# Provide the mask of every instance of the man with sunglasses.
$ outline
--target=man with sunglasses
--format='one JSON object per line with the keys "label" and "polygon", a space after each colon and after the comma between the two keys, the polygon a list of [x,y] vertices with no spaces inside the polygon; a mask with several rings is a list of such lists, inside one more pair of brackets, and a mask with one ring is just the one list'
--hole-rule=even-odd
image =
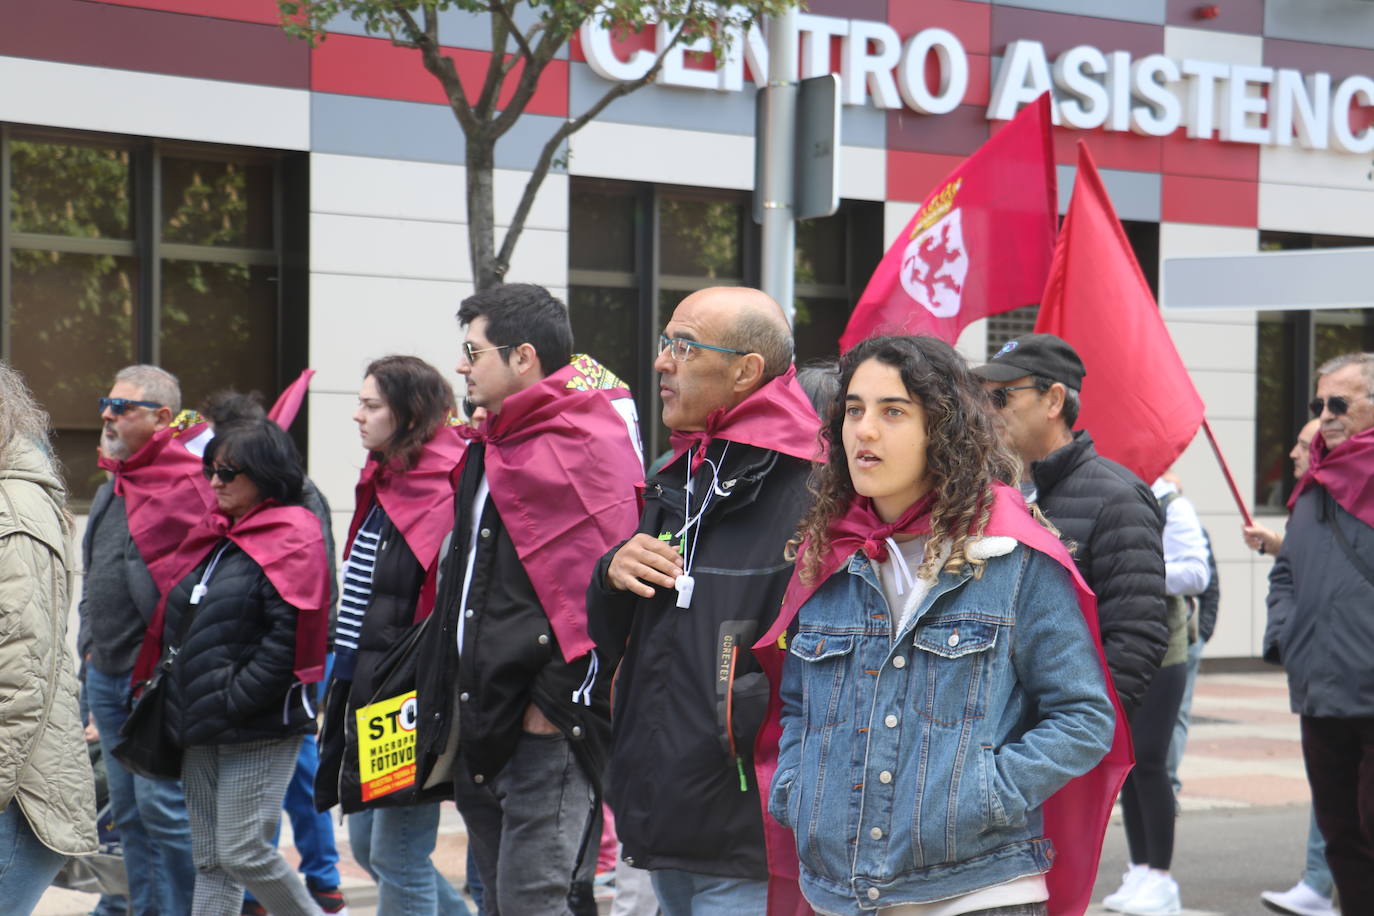
{"label": "man with sunglasses", "polygon": [[441,552],[434,606],[418,656],[416,788],[452,795],[465,822],[483,886],[483,911],[490,916],[549,916],[596,911],[591,889],[599,829],[600,780],[610,731],[609,686],[613,665],[603,661],[587,634],[585,585],[600,554],[633,531],[642,465],[623,419],[611,401],[624,390],[620,381],[585,358],[572,361],[572,333],[566,306],[541,286],[508,283],[465,298],[457,316],[465,334],[457,370],[466,379],[469,403],[488,412],[465,451],[454,497],[454,528]]}
{"label": "man with sunglasses", "polygon": [[792,333],[778,304],[755,289],[711,288],[689,295],[677,307],[661,336],[656,361],[663,422],[672,432],[673,458],[647,481],[638,533],[603,556],[588,590],[588,614],[596,644],[613,658],[624,654],[616,679],[614,736],[607,782],[626,865],[648,869],[664,916],[727,916],[766,913],[770,886],[754,744],[767,710],[770,683],[750,648],[773,624],[793,568],[784,550],[810,500],[805,488],[820,422],[794,375]]}
{"label": "man with sunglasses", "polygon": [[1003,426],[1003,440],[1023,460],[1022,488],[1029,501],[1036,503],[1072,548],[1078,569],[1097,597],[1100,632],[1106,659],[1123,708],[1129,715],[1139,706],[1167,650],[1168,634],[1162,512],[1150,488],[1128,469],[1097,454],[1089,431],[1075,429],[1085,368],[1070,344],[1051,334],[1028,334],[1008,342],[988,363],[972,370],[983,379]]}
{"label": "man with sunglasses", "polygon": [[1374,353],[1350,353],[1321,365],[1311,412],[1320,422],[1320,434],[1312,441],[1309,467],[1289,502],[1291,513],[1279,553],[1271,571],[1264,658],[1286,667],[1292,711],[1301,716],[1302,745],[1317,823],[1326,841],[1326,856],[1342,904],[1359,909],[1374,899],[1374,661],[1374,498],[1367,483],[1374,474]]}
{"label": "man with sunglasses", "polygon": [[[175,376],[153,365],[135,365],[119,370],[108,396],[98,399],[102,426],[100,442],[101,464],[113,473],[94,496],[82,545],[84,574],[79,610],[81,628],[79,640],[89,704],[104,750],[112,812],[120,830],[129,884],[132,915],[190,913],[195,876],[184,796],[180,782],[131,775],[111,753],[129,711],[131,673],[159,595],[148,565],[157,561],[152,540],[173,548],[210,505],[209,490],[199,473],[199,459],[182,448],[167,448],[168,428],[180,410],[180,389]],[[169,473],[159,485],[142,486],[130,477],[155,475],[162,469]],[[131,516],[136,512],[135,528],[156,531],[155,537],[137,540],[131,532]]]}

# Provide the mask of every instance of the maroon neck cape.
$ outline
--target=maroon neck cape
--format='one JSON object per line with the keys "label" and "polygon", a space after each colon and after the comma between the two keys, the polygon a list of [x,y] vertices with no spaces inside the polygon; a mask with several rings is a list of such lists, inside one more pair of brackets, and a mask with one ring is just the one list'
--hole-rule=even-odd
{"label": "maroon neck cape", "polygon": [[720,439],[779,452],[808,462],[818,455],[819,418],[804,391],[797,382],[795,367],[790,367],[784,374],[769,381],[732,408],[721,408],[708,415],[705,431],[672,432],[669,439],[674,452],[669,466],[690,449],[694,449],[692,472],[700,466],[712,441]]}
{"label": "maroon neck cape", "polygon": [[643,484],[643,469],[624,421],[610,402],[624,389],[588,388],[588,378],[572,364],[505,400],[499,413],[491,415],[478,433],[485,443],[484,466],[491,497],[554,631],[566,662],[578,658],[594,646],[587,632],[585,592],[601,555],[633,534],[638,524],[637,488]]}
{"label": "maroon neck cape", "polygon": [[178,422],[157,432],[139,451],[122,461],[99,456],[98,465],[113,473],[115,494],[124,500],[130,534],[160,594],[165,594],[180,577],[173,577],[170,561],[189,532],[216,503],[212,490],[203,476],[201,458],[186,449],[185,444],[205,431],[207,425],[192,414],[177,418]]}
{"label": "maroon neck cape", "polygon": [[439,551],[442,541],[453,528],[453,498],[466,455],[468,440],[477,434],[465,426],[443,426],[424,444],[415,462],[409,469],[402,471],[369,460],[362,470],[355,492],[355,510],[346,543],[350,549],[358,531],[374,503],[380,504],[426,573],[415,611],[416,623],[428,616],[434,607]]}
{"label": "maroon neck cape", "polygon": [[[323,679],[327,639],[330,586],[329,566],[319,519],[301,505],[283,506],[269,500],[259,504],[235,522],[216,509],[204,516],[176,552],[172,566],[176,572],[175,584],[190,574],[223,539],[228,538],[254,560],[284,600],[297,609],[294,674],[301,683],[312,683]],[[162,654],[165,616],[170,588],[165,590],[148,628],[133,675],[134,685],[149,678]]]}
{"label": "maroon neck cape", "polygon": [[1374,429],[1369,429],[1352,436],[1334,448],[1329,449],[1320,435],[1314,436],[1310,446],[1309,472],[1300,480],[1287,504],[1291,511],[1301,494],[1316,483],[1326,489],[1343,509],[1366,524],[1374,528]]}
{"label": "maroon neck cape", "polygon": [[[1101,647],[1095,599],[1060,541],[1031,517],[1020,494],[1010,487],[994,483],[994,502],[984,536],[1006,536],[1057,561],[1069,574],[1097,654],[1105,690],[1111,698],[1117,716],[1112,746],[1096,768],[1068,783],[1043,804],[1045,834],[1054,842],[1055,860],[1047,877],[1050,913],[1080,916],[1088,907],[1100,857],[1101,846],[1114,801],[1134,759],[1126,717],[1116,697]],[[885,538],[896,533],[926,533],[929,529],[930,498],[919,501],[895,524],[882,523],[867,499],[855,499],[847,513],[832,525],[830,545],[816,582],[808,585],[795,572],[776,623],[753,648],[773,684],[768,717],[756,743],[755,766],[760,787],[768,787],[776,770],[781,704],[777,691],[785,653],[778,641],[806,601],[859,550],[878,562],[886,558]],[[792,835],[766,813],[768,791],[761,791],[770,874],[770,914],[795,911],[790,908],[774,910],[772,886],[796,881],[798,869]]]}

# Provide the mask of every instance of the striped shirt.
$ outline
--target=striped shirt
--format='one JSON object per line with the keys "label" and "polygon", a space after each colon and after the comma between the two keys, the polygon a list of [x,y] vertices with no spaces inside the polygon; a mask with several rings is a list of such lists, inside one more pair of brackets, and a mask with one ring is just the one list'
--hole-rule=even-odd
{"label": "striped shirt", "polygon": [[336,678],[347,681],[352,680],[364,617],[371,600],[374,572],[379,546],[380,535],[386,515],[375,504],[366,516],[351,545],[343,567],[338,613],[334,638],[335,656],[333,673]]}

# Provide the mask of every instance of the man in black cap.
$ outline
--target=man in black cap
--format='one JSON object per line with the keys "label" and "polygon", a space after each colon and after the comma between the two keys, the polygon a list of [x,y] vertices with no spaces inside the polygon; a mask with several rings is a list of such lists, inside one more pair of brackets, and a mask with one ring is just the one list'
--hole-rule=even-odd
{"label": "man in black cap", "polygon": [[1101,636],[1108,665],[1121,701],[1128,715],[1138,706],[1164,656],[1168,643],[1165,573],[1162,542],[1163,515],[1149,487],[1126,468],[1097,454],[1089,432],[1072,428],[1078,416],[1084,367],[1076,352],[1063,340],[1051,334],[1028,334],[1008,342],[990,362],[972,371],[985,380],[992,404],[1003,421],[1003,440],[1023,460],[1022,487],[1028,501],[1037,503],[1071,549],[1080,572],[1097,597]]}

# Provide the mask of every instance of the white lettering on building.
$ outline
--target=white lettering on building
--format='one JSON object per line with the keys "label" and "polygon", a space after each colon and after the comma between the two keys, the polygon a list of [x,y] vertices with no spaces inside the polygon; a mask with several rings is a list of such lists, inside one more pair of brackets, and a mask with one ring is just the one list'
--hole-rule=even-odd
{"label": "white lettering on building", "polygon": [[[1304,74],[1294,69],[1149,55],[1133,60],[1129,51],[1104,51],[1086,44],[1070,48],[1050,62],[1040,41],[1018,39],[1007,44],[993,82],[986,114],[988,120],[1007,120],[1045,91],[1053,93],[1053,123],[1080,130],[1102,129],[1162,137],[1184,128],[1188,137],[1241,143],[1339,150],[1359,154],[1374,152],[1374,126],[1357,132],[1351,128],[1352,108],[1374,108],[1374,78],[1353,75],[1335,84],[1329,73]],[[968,55],[955,34],[943,28],[926,28],[904,40],[888,23],[803,13],[797,15],[800,35],[799,79],[828,74],[834,69],[833,44],[838,39],[842,102],[848,105],[893,109],[905,107],[930,116],[949,113],[964,103],[970,80]],[[589,67],[600,77],[614,82],[641,79],[667,47],[657,83],[700,90],[739,91],[744,88],[746,64],[756,86],[766,85],[768,62],[767,42],[758,26],[733,31],[728,49],[715,70],[691,65],[690,58],[711,52],[707,38],[669,47],[675,32],[663,24],[655,29],[655,50],[637,48],[622,55],[610,28],[589,20],[581,29],[581,45]],[[926,74],[933,55],[935,78],[931,86]]]}

